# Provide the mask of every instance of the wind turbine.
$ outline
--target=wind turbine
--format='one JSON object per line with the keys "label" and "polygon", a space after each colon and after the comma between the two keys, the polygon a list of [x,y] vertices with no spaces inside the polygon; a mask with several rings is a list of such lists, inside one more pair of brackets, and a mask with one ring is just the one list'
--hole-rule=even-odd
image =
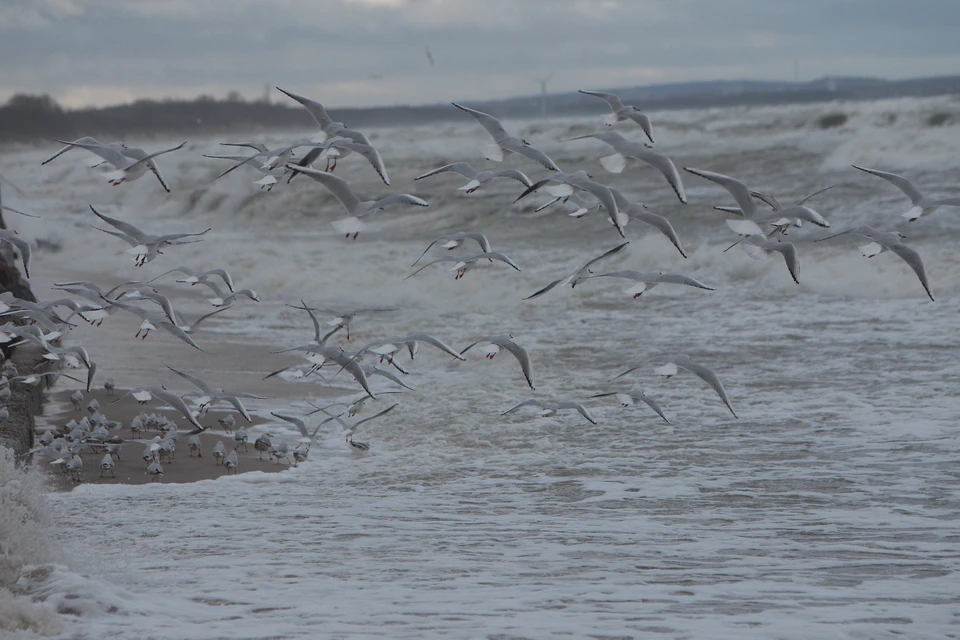
{"label": "wind turbine", "polygon": [[553,72],[544,78],[535,78],[535,81],[539,83],[541,88],[541,117],[545,117],[547,109],[547,83],[554,76]]}

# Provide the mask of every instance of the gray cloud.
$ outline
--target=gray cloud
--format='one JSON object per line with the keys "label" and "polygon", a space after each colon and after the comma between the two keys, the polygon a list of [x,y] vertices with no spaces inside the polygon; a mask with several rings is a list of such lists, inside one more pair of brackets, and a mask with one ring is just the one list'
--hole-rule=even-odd
{"label": "gray cloud", "polygon": [[[677,81],[740,78],[789,79],[796,57],[805,78],[829,74],[901,77],[953,73],[960,68],[960,46],[953,26],[960,23],[960,4],[953,0],[926,0],[909,4],[894,0],[727,0],[678,0],[670,3],[647,0],[487,0],[271,0],[143,0],[122,5],[105,0],[6,0],[0,7],[0,69],[5,80],[0,99],[16,92],[45,92],[73,106],[110,103],[140,97],[221,95],[235,89],[250,97],[261,95],[265,84],[286,86],[334,105],[421,103],[536,93],[533,78],[555,72],[552,91]],[[429,45],[437,62],[431,67],[423,50]]]}

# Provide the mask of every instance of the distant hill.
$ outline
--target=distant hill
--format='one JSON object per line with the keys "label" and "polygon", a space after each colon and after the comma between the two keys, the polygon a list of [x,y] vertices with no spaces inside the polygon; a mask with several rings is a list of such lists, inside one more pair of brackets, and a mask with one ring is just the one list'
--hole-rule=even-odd
{"label": "distant hill", "polygon": [[[128,105],[94,109],[64,110],[48,96],[16,95],[0,109],[0,142],[61,138],[73,139],[82,135],[102,136],[107,140],[117,140],[132,135],[172,134],[178,135],[232,133],[242,137],[266,130],[285,128],[311,129],[317,127],[308,113],[295,103],[247,102],[239,99],[217,100],[204,96],[192,101],[174,100],[140,100]],[[675,83],[623,88],[584,87],[616,93],[625,101],[647,110],[695,108],[723,106],[822,102],[838,100],[871,100],[896,97],[960,94],[960,75],[895,81],[855,77],[828,77],[804,83],[742,80]],[[459,119],[463,116],[446,103],[437,105],[331,109],[331,116],[353,127],[407,125]],[[542,96],[533,95],[493,101],[470,102],[469,106],[506,118],[529,119],[541,117]],[[547,116],[565,116],[604,112],[608,108],[600,99],[575,92],[546,95]]]}

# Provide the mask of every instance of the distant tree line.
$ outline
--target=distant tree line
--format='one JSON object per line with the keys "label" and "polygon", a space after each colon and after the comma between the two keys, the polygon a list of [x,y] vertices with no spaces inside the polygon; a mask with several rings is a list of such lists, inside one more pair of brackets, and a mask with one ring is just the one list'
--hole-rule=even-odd
{"label": "distant tree line", "polygon": [[[203,95],[191,101],[170,99],[160,100],[138,100],[130,104],[101,108],[65,110],[50,96],[17,94],[0,108],[0,142],[23,142],[55,139],[74,139],[84,136],[104,137],[104,141],[120,140],[132,134],[176,134],[241,132],[254,134],[259,131],[282,128],[319,129],[307,110],[291,101],[291,105],[276,104],[264,101],[246,102],[234,91],[224,101]],[[422,123],[450,118],[450,109],[442,104],[434,107],[402,107],[330,110],[330,116],[352,127]]]}
{"label": "distant tree line", "polygon": [[[0,142],[43,140],[98,136],[107,141],[121,140],[130,135],[147,134],[209,134],[226,133],[254,135],[265,130],[284,128],[316,130],[317,126],[307,111],[294,102],[244,101],[238,92],[231,92],[224,101],[203,95],[193,100],[139,100],[131,104],[102,108],[65,110],[48,95],[16,95],[0,108]],[[777,104],[951,94],[960,93],[960,75],[895,81],[866,78],[825,78],[803,83],[787,82],[731,81],[676,83],[614,90],[626,100],[648,110],[760,104]],[[448,104],[420,106],[399,106],[356,109],[329,109],[330,116],[352,128],[375,126],[410,125],[462,120],[464,115]],[[528,96],[497,101],[471,102],[467,105],[506,118],[536,118],[540,116],[541,96]],[[601,100],[573,92],[548,95],[548,114],[553,115],[604,114],[607,109]],[[322,96],[310,96],[322,101]]]}

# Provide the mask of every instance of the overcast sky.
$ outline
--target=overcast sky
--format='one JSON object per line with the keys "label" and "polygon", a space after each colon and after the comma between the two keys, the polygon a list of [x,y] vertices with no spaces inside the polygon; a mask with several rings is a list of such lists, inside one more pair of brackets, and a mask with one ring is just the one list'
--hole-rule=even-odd
{"label": "overcast sky", "polygon": [[547,88],[552,92],[696,80],[739,79],[793,80],[796,59],[801,81],[829,75],[865,75],[890,79],[960,73],[960,0],[209,0],[0,0],[0,102],[17,93],[48,93],[66,106],[108,105],[145,98],[217,96],[236,90],[247,99],[262,97],[265,86],[279,85],[332,106],[417,104],[534,94],[540,91],[535,79],[554,73]]}

